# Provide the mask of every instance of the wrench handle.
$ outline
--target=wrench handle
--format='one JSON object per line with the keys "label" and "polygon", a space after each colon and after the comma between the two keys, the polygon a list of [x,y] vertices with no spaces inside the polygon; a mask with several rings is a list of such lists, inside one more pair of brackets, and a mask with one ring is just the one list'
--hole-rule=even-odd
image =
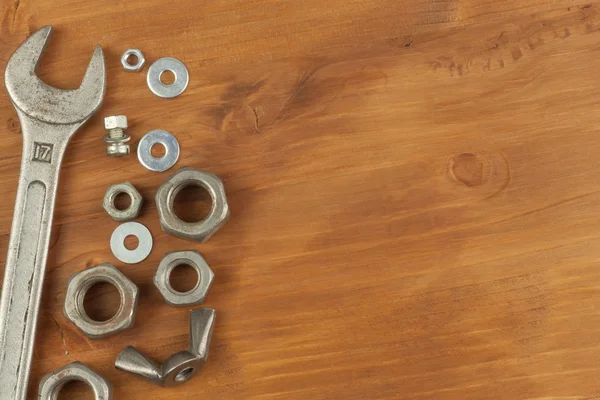
{"label": "wrench handle", "polygon": [[50,143],[34,140],[34,135],[24,135],[21,170],[10,237],[0,304],[0,400],[17,400],[26,399],[30,368],[32,359],[40,304],[46,266],[58,179],[59,170],[66,145],[59,142]]}

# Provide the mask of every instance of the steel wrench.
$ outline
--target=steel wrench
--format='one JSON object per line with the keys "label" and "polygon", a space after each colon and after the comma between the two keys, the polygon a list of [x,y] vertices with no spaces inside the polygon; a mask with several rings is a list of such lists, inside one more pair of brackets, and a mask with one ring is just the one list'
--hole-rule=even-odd
{"label": "steel wrench", "polygon": [[34,73],[51,31],[51,26],[46,26],[30,36],[13,54],[7,64],[5,75],[6,88],[21,123],[23,139],[23,148],[21,168],[0,302],[0,400],[25,400],[33,352],[38,315],[43,285],[60,166],[67,146],[72,136],[100,107],[105,93],[106,75],[103,52],[99,45],[95,50],[80,87],[75,90],[61,90],[45,84]]}

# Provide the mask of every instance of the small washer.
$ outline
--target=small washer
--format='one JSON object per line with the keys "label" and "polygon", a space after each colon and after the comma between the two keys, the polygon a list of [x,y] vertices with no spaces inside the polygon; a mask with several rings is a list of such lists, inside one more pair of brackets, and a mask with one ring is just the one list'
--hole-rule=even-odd
{"label": "small washer", "polygon": [[[138,263],[144,260],[151,252],[153,245],[153,240],[150,231],[143,225],[137,222],[128,222],[123,224],[122,224],[115,229],[111,237],[110,242],[111,249],[115,257],[121,261],[130,264]],[[134,236],[137,238],[139,243],[137,248],[133,250],[130,250],[125,247],[125,238],[128,236]]]}
{"label": "small washer", "polygon": [[[162,172],[172,167],[178,161],[180,150],[177,139],[169,132],[164,130],[154,130],[147,133],[139,142],[137,152],[140,163],[146,168],[152,171]],[[165,156],[158,158],[154,157],[151,152],[152,147],[157,144],[164,146],[165,150]]]}
{"label": "small washer", "polygon": [[[147,83],[151,91],[156,95],[163,98],[172,98],[178,96],[185,91],[189,82],[189,75],[187,69],[183,63],[177,59],[169,57],[164,57],[154,62],[149,68],[147,76]],[[175,79],[173,83],[169,85],[162,83],[161,76],[165,71],[170,71],[175,75]]]}
{"label": "small washer", "polygon": [[[121,58],[121,62],[125,70],[132,72],[139,72],[143,67],[145,63],[145,59],[142,52],[138,49],[127,49],[123,54]],[[128,60],[131,55],[137,58],[137,62],[135,64],[131,64]]]}

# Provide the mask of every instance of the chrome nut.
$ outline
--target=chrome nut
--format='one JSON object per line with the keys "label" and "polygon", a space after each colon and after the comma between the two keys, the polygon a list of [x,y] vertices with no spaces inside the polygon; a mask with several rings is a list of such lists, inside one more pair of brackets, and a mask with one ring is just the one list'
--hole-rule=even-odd
{"label": "chrome nut", "polygon": [[60,391],[67,383],[74,381],[80,381],[86,383],[93,391],[95,400],[113,400],[113,391],[111,383],[108,380],[98,373],[80,362],[73,362],[57,370],[50,373],[42,378],[39,387],[38,399],[43,400],[56,400]]}
{"label": "chrome nut", "polygon": [[[156,202],[162,229],[167,233],[187,239],[201,242],[205,242],[223,226],[229,217],[229,208],[223,183],[220,178],[211,173],[194,169],[189,167],[184,167],[178,171],[159,187],[156,196]],[[184,222],[176,216],[173,205],[176,195],[183,189],[190,186],[199,186],[208,191],[212,200],[212,206],[208,215],[204,220],[193,223]]]}
{"label": "chrome nut", "polygon": [[[141,210],[143,199],[141,195],[133,185],[128,182],[111,185],[106,191],[103,202],[103,207],[110,216],[116,221],[128,221],[137,218]],[[122,193],[127,194],[131,200],[130,206],[124,210],[117,209],[114,202],[117,196]]]}
{"label": "chrome nut", "polygon": [[[140,71],[143,67],[145,63],[145,59],[142,52],[138,49],[127,49],[123,54],[121,58],[121,63],[125,70],[132,72],[136,72]],[[137,62],[131,64],[128,60],[131,55],[137,58]]]}
{"label": "chrome nut", "polygon": [[[117,333],[133,326],[137,309],[139,288],[111,264],[105,263],[75,274],[69,280],[63,312],[66,318],[81,330],[84,334],[93,339],[100,339]],[[116,287],[120,296],[120,306],[118,311],[113,317],[106,321],[95,321],[88,316],[84,308],[84,298],[89,289],[94,285],[101,282],[110,283]]]}
{"label": "chrome nut", "polygon": [[[214,273],[201,255],[197,251],[191,250],[166,253],[160,263],[154,278],[154,283],[168,304],[174,306],[186,306],[202,304],[209,290],[214,278]],[[170,283],[170,275],[177,266],[185,264],[192,266],[196,271],[198,275],[198,280],[196,286],[188,292],[180,292],[175,290]]]}

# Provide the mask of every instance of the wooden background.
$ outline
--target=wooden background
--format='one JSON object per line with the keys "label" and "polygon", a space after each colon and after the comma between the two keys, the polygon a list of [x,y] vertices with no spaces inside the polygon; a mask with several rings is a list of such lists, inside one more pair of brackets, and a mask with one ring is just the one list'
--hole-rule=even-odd
{"label": "wooden background", "polygon": [[[3,0],[1,4],[0,60],[2,69],[11,53],[31,32],[48,23],[56,28],[38,74],[48,83],[67,88],[77,87],[96,43],[103,45],[107,58],[109,84],[103,108],[73,140],[63,167],[30,390],[32,400],[41,376],[75,359],[89,364],[113,381],[116,399],[594,399],[600,396],[600,2],[553,0],[339,0],[97,1]],[[102,116],[127,114],[135,143],[150,129],[165,128],[178,137],[183,151],[177,167],[190,166],[214,172],[224,179],[232,213],[229,223],[206,244],[195,244],[162,233],[152,197],[169,174],[146,171],[133,155],[119,160],[104,156]],[[122,348],[131,343],[159,361],[187,346],[189,311],[166,306],[151,280],[164,252],[193,248],[200,250],[217,275],[206,305],[218,310],[210,358],[201,375],[179,388],[161,389],[114,369],[113,361]],[[141,287],[142,295],[135,328],[105,340],[91,341],[64,319],[61,311],[69,275],[103,261],[112,262]],[[147,202],[140,219],[155,235],[152,256],[138,265],[124,265],[113,258],[107,241],[117,224],[101,209],[102,196],[108,185],[127,180],[139,187]],[[0,97],[1,142],[0,171],[0,259],[4,261],[19,170],[21,139],[15,113],[4,91]],[[192,82],[181,97],[168,101],[153,96],[145,84],[145,73],[125,73],[119,62],[121,53],[132,46],[142,50],[150,63],[163,55],[179,58],[189,67]],[[115,298],[108,290],[97,290],[95,308],[113,307]],[[71,385],[60,398],[93,398],[82,385]],[[203,196],[192,193],[188,205],[200,206]]]}

